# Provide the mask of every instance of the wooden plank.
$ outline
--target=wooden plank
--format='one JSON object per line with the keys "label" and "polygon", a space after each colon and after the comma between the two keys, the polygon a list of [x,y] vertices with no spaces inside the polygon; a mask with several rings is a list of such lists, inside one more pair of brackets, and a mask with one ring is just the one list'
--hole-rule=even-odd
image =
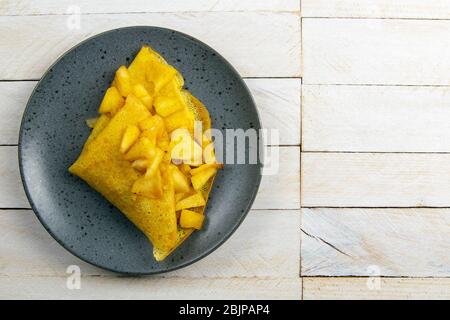
{"label": "wooden plank", "polygon": [[450,3],[446,0],[429,0],[425,1],[419,0],[404,0],[400,1],[396,0],[302,0],[301,7],[303,17],[323,17],[354,18],[410,18],[433,19],[450,19]]}
{"label": "wooden plank", "polygon": [[38,2],[31,0],[3,0],[0,4],[0,15],[27,15],[50,14],[71,14],[77,7],[82,14],[91,13],[119,13],[166,12],[186,12],[237,11],[291,11],[298,12],[300,9],[300,1],[296,0],[267,0],[263,1],[245,0],[229,0],[223,1],[201,0],[193,1],[173,0],[169,1],[163,0],[131,0],[126,2],[119,0],[79,0],[76,3],[70,0],[41,0]]}
{"label": "wooden plank", "polygon": [[231,300],[238,299],[251,300],[288,299],[292,300],[301,298],[301,279],[231,278],[219,278],[215,279],[201,278],[196,279],[186,278],[144,277],[137,278],[115,277],[82,277],[80,290],[67,290],[67,277],[33,277],[29,276],[11,277],[0,276],[0,299],[80,299],[84,300],[103,299],[173,299],[177,300],[194,299],[226,299]]}
{"label": "wooden plank", "polygon": [[[102,298],[141,299],[196,299],[200,298],[217,299],[299,299],[301,294],[301,281],[298,275],[300,247],[299,221],[300,217],[299,211],[252,211],[235,234],[222,246],[209,256],[186,268],[160,276],[134,278],[130,277],[121,277],[91,266],[68,253],[51,238],[30,211],[5,210],[0,213],[0,249],[2,256],[0,267],[0,299],[20,298],[55,299],[98,299]],[[68,275],[66,271],[69,265],[78,265],[81,270],[81,290],[69,290],[66,285]]]}
{"label": "wooden plank", "polygon": [[301,103],[300,99],[301,83],[301,79],[247,79],[245,80],[251,91],[257,105],[262,121],[263,128],[278,130],[280,139],[278,143],[274,141],[270,142],[271,145],[300,145],[301,124],[300,117]]}
{"label": "wooden plank", "polygon": [[36,83],[33,81],[24,81],[22,82],[0,82],[0,95],[3,101],[0,105],[0,144],[17,144],[21,119],[28,99]]}
{"label": "wooden plank", "polygon": [[303,27],[302,37],[303,47],[303,83],[308,84],[376,84],[389,85],[394,84],[417,85],[449,85],[450,60],[447,58],[450,53],[450,20],[434,20],[346,19],[304,19],[302,23]]}
{"label": "wooden plank", "polygon": [[[275,154],[278,149],[279,159],[279,170],[272,175],[264,176],[257,196],[252,209],[296,209],[300,208],[300,179],[299,175],[300,151],[299,147],[269,147],[269,154]],[[29,204],[24,193],[19,174],[16,146],[0,146],[0,173],[2,177],[0,180],[0,208],[30,208]]]}
{"label": "wooden plank", "polygon": [[296,147],[272,147],[268,149],[275,162],[277,160],[276,153],[278,149],[278,159],[279,163],[278,168],[273,174],[263,176],[261,184],[252,209],[296,209],[300,208],[300,148]]}
{"label": "wooden plank", "polygon": [[302,206],[307,207],[326,206],[339,207],[450,207],[450,154],[377,154],[345,153],[302,153]]}
{"label": "wooden plank", "polygon": [[383,278],[379,279],[380,287],[377,279],[359,278],[332,278],[303,278],[303,299],[308,300],[327,299],[331,300],[340,299],[344,300],[351,299],[415,299],[419,300],[424,299],[450,299],[450,278]]}
{"label": "wooden plank", "polygon": [[18,162],[18,158],[17,147],[13,146],[0,146],[0,177],[1,175],[0,184],[0,208],[30,208],[30,206],[24,192],[20,177]]}
{"label": "wooden plank", "polygon": [[55,59],[80,41],[100,32],[116,28],[133,25],[155,25],[175,29],[189,34],[205,42],[222,54],[235,66],[242,76],[257,77],[298,77],[300,73],[300,18],[298,14],[285,12],[278,13],[262,12],[212,12],[187,14],[177,13],[117,14],[95,14],[82,16],[79,29],[70,30],[67,23],[71,16],[51,15],[25,16],[0,16],[0,37],[2,41],[0,45],[0,80],[14,79],[19,80],[38,79]]}
{"label": "wooden plank", "polygon": [[[279,143],[273,142],[271,144],[294,145],[300,145],[300,79],[247,79],[245,80],[251,91],[258,107],[264,128],[269,129],[278,129],[280,138]],[[17,144],[21,118],[28,99],[36,83],[35,81],[17,81],[12,82],[0,82],[0,94],[3,98],[3,102],[0,106],[0,144]]]}
{"label": "wooden plank", "polygon": [[450,152],[450,134],[448,122],[450,118],[450,87],[384,86],[354,86],[304,85],[302,89],[303,101],[303,151],[404,152]]}
{"label": "wooden plank", "polygon": [[316,208],[316,209],[302,209],[302,276],[369,276],[373,275],[386,276],[442,277],[450,277],[450,209],[346,209]]}
{"label": "wooden plank", "polygon": [[[235,277],[258,278],[298,278],[300,255],[300,214],[299,210],[288,211],[284,210],[274,211],[259,210],[251,211],[240,227],[227,242],[213,253],[203,259],[188,267],[166,274],[167,278],[231,278]],[[113,276],[114,274],[92,266],[73,256],[60,246],[44,229],[31,210],[1,210],[0,215],[0,251],[2,255],[0,267],[0,275],[7,276],[30,276],[65,277],[67,266],[78,265],[83,276],[101,275],[106,276]]]}

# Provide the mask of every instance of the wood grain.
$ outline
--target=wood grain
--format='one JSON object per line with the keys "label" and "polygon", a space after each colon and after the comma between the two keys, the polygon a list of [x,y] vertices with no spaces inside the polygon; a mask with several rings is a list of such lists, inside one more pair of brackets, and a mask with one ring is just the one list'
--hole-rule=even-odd
{"label": "wood grain", "polygon": [[[253,209],[296,209],[300,208],[300,180],[299,176],[300,156],[300,151],[299,147],[269,147],[269,154],[275,154],[278,152],[280,161],[279,166],[279,171],[273,175],[268,175],[263,177],[259,191],[254,203]],[[0,180],[0,208],[30,208],[29,204],[24,193],[19,173],[16,146],[0,146],[0,173],[2,177]]]}
{"label": "wood grain", "polygon": [[303,124],[303,151],[401,152],[450,152],[450,134],[448,120],[450,116],[450,87],[388,86],[358,86],[304,85],[302,89],[303,103],[302,110]]}
{"label": "wood grain", "polygon": [[[144,298],[153,299],[166,298],[177,299],[200,298],[207,293],[208,299],[232,297],[253,299],[260,298],[300,298],[300,280],[298,276],[300,247],[300,215],[299,211],[252,211],[234,235],[222,246],[209,256],[186,268],[169,273],[163,276],[134,278],[120,277],[87,264],[65,251],[43,228],[30,210],[5,210],[0,212],[0,253],[0,298],[46,297],[67,298]],[[76,265],[80,267],[82,276],[82,290],[68,290],[65,285],[67,277],[66,270],[69,265]]]}
{"label": "wood grain", "polygon": [[[213,253],[200,261],[186,268],[169,273],[166,277],[215,278],[235,277],[288,278],[298,277],[300,254],[300,212],[296,210],[269,211],[265,210],[251,211],[240,227],[229,240]],[[67,267],[72,264],[80,266],[82,274],[86,276],[98,275],[111,276],[115,274],[92,266],[82,261],[69,253],[58,244],[44,229],[31,210],[1,210],[0,215],[0,232],[1,236],[0,247],[1,256],[0,275],[7,276],[65,276]]]}
{"label": "wood grain", "polygon": [[302,153],[302,195],[302,207],[321,207],[325,206],[338,207],[450,207],[450,154],[384,154],[340,153]]}
{"label": "wood grain", "polygon": [[[300,145],[300,79],[245,79],[246,82],[249,87],[257,105],[262,121],[263,127],[267,129],[275,129],[279,130],[280,141],[272,141],[273,145],[281,144],[284,145]],[[0,106],[0,144],[17,144],[21,118],[28,99],[37,82],[35,81],[17,81],[12,82],[0,82],[0,94],[3,98],[3,102]]]}
{"label": "wood grain", "polygon": [[246,79],[245,81],[249,87],[257,105],[262,121],[263,129],[271,129],[278,130],[280,139],[278,144],[274,141],[270,142],[266,141],[266,144],[275,145],[279,144],[284,145],[300,145],[301,125],[300,117],[301,111],[301,100],[300,102],[301,83],[301,79]]}
{"label": "wood grain", "polygon": [[80,29],[69,29],[67,23],[71,16],[51,15],[25,16],[4,16],[0,17],[0,80],[16,79],[14,80],[38,79],[56,58],[84,39],[106,30],[133,25],[155,25],[181,31],[199,39],[212,46],[234,65],[242,76],[257,77],[298,77],[300,73],[300,18],[296,13],[282,12],[277,13],[265,12],[210,12],[206,13],[157,13],[135,14],[98,14],[82,15],[80,22]]}
{"label": "wood grain", "polygon": [[0,146],[0,177],[1,175],[0,184],[0,208],[30,208],[30,206],[24,192],[20,177],[18,162],[18,158],[17,147],[13,146]]}
{"label": "wood grain", "polygon": [[0,3],[0,15],[26,15],[49,14],[66,14],[74,12],[70,10],[75,6],[79,7],[82,14],[91,13],[115,13],[134,12],[138,13],[145,12],[191,12],[195,11],[204,12],[227,11],[292,11],[296,12],[300,10],[300,1],[296,0],[267,0],[263,1],[245,0],[198,0],[194,1],[174,0],[169,1],[163,0],[131,0],[126,2],[119,0],[80,0],[75,2],[70,0],[39,0],[38,2],[31,0],[2,0]]}
{"label": "wood grain", "polygon": [[0,299],[79,299],[83,300],[106,299],[144,299],[187,300],[198,299],[205,300],[216,299],[233,300],[237,299],[250,300],[287,299],[296,300],[301,298],[301,278],[289,279],[243,278],[219,278],[215,279],[201,278],[196,279],[184,278],[142,277],[138,278],[126,277],[82,277],[80,290],[69,290],[66,285],[67,277],[32,277],[28,276],[12,277],[0,276]]}
{"label": "wood grain", "polygon": [[302,276],[367,276],[376,275],[385,276],[442,277],[450,277],[450,209],[345,209],[318,208],[316,209],[302,209]]}
{"label": "wood grain", "polygon": [[402,84],[407,85],[450,85],[450,61],[448,57],[450,53],[450,20],[429,20],[353,19],[303,19],[302,23],[303,63],[303,84],[371,84],[394,85]]}
{"label": "wood grain", "polygon": [[306,300],[329,299],[333,300],[338,299],[342,300],[353,299],[446,299],[450,299],[450,278],[380,278],[376,279],[362,278],[340,278],[328,277],[326,278],[303,278],[303,298]]}
{"label": "wood grain", "polygon": [[302,0],[301,7],[303,17],[328,17],[351,18],[409,18],[432,19],[450,19],[450,3],[446,0],[428,0],[426,1],[418,0],[326,0]]}

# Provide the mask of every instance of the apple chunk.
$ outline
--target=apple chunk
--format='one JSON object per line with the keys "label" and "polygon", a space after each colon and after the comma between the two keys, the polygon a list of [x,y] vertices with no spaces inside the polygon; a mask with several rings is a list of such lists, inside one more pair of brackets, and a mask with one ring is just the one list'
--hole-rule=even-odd
{"label": "apple chunk", "polygon": [[162,183],[162,179],[159,171],[150,178],[144,177],[139,178],[135,181],[132,187],[132,192],[139,195],[145,196],[150,198],[157,199],[161,197],[163,192]]}
{"label": "apple chunk", "polygon": [[116,87],[111,87],[107,89],[107,90],[102,101],[99,109],[99,113],[111,113],[113,114],[124,105],[124,101],[125,102],[123,98]]}
{"label": "apple chunk", "polygon": [[190,186],[188,178],[174,165],[170,165],[170,171],[171,175],[170,175],[172,179],[174,184],[175,192],[180,193],[185,193],[189,191],[190,190]]}
{"label": "apple chunk", "polygon": [[121,66],[116,72],[114,83],[120,93],[123,97],[127,97],[132,91],[132,87],[131,78],[127,68],[125,66]]}
{"label": "apple chunk", "polygon": [[180,210],[185,209],[203,206],[206,204],[205,200],[200,192],[195,193],[195,194],[185,198],[179,201],[176,205],[176,211]]}
{"label": "apple chunk", "polygon": [[171,138],[171,142],[172,146],[170,155],[172,160],[174,160],[174,163],[178,162],[190,165],[201,165],[202,161],[202,149],[200,145],[193,139],[189,131],[186,129],[181,128],[176,130],[172,132]]}
{"label": "apple chunk", "polygon": [[140,134],[140,129],[136,126],[132,125],[127,127],[123,136],[122,139],[120,147],[120,152],[123,153],[127,152],[132,145],[136,142]]}
{"label": "apple chunk", "polygon": [[145,138],[140,138],[131,148],[125,155],[125,160],[130,160],[128,161],[136,160],[144,158],[144,159],[148,159],[152,158],[155,154],[156,150],[155,151],[156,148],[149,139]]}
{"label": "apple chunk", "polygon": [[202,214],[189,210],[183,210],[181,211],[180,220],[180,226],[183,228],[193,228],[198,230],[201,229],[204,221],[205,216]]}
{"label": "apple chunk", "polygon": [[159,96],[155,98],[154,104],[155,110],[160,116],[165,117],[166,117],[174,113],[179,110],[183,107],[183,104],[181,104],[174,98],[162,96]]}
{"label": "apple chunk", "polygon": [[192,184],[195,190],[199,190],[206,184],[208,180],[216,174],[217,170],[217,169],[212,167],[207,169],[206,169],[192,176],[191,179]]}

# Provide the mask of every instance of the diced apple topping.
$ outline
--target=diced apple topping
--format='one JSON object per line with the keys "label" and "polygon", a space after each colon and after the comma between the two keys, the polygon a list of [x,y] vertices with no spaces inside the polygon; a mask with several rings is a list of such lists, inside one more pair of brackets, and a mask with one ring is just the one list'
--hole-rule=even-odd
{"label": "diced apple topping", "polygon": [[132,145],[136,142],[140,134],[140,129],[136,126],[128,126],[125,131],[124,135],[123,135],[120,147],[120,152],[123,153],[127,152]]}
{"label": "diced apple topping", "polygon": [[180,226],[183,228],[193,228],[198,230],[201,229],[204,221],[205,216],[203,214],[190,210],[183,210],[181,211],[180,220]]}
{"label": "diced apple topping", "polygon": [[164,133],[165,131],[164,121],[160,116],[156,115],[153,116],[148,118],[140,122],[139,125],[140,129],[144,132],[144,136],[150,137],[149,138],[156,143],[156,139],[160,138]]}
{"label": "diced apple topping", "polygon": [[151,111],[152,109],[153,100],[148,91],[143,84],[140,83],[133,86],[133,91],[132,91],[136,97],[138,97],[147,108]]}
{"label": "diced apple topping", "polygon": [[180,171],[181,170],[187,177],[190,172],[191,170],[191,167],[187,164],[181,164],[179,167]]}
{"label": "diced apple topping", "polygon": [[176,203],[180,201],[182,199],[186,197],[188,195],[185,193],[175,193],[175,201]]}
{"label": "diced apple topping", "polygon": [[172,133],[171,142],[172,145],[170,149],[171,155],[171,159],[176,163],[184,163],[190,165],[200,165],[202,162],[202,149],[200,145],[193,139],[190,133],[187,129],[182,128],[176,130]]}
{"label": "diced apple topping", "polygon": [[157,96],[154,102],[154,106],[156,113],[163,117],[166,117],[174,113],[182,108],[183,108],[183,104],[180,103],[174,98],[163,96]]}
{"label": "diced apple topping", "polygon": [[116,72],[114,83],[120,93],[123,97],[127,97],[132,91],[132,87],[131,78],[127,68],[125,66],[121,66]]}
{"label": "diced apple topping", "polygon": [[152,177],[155,173],[155,172],[159,171],[159,165],[161,164],[164,154],[164,152],[160,149],[156,147],[154,148],[155,152],[155,153],[150,165],[147,170],[145,174],[146,177]]}
{"label": "diced apple topping", "polygon": [[156,148],[149,139],[144,137],[139,139],[124,156],[125,160],[129,160],[130,161],[144,158],[145,159],[149,159],[153,158],[156,152]]}
{"label": "diced apple topping", "polygon": [[170,165],[170,173],[174,184],[174,188],[176,193],[187,193],[190,189],[190,184],[188,178],[179,170],[177,166],[173,165]]}
{"label": "diced apple topping", "polygon": [[116,87],[109,87],[106,92],[99,108],[99,112],[102,113],[109,113],[113,114],[123,106],[125,102],[124,98],[121,95]]}
{"label": "diced apple topping", "polygon": [[142,177],[136,180],[133,185],[131,191],[136,194],[137,194],[151,198],[157,199],[161,197],[163,192],[161,173],[160,175],[159,169],[151,178],[146,177]]}
{"label": "diced apple topping", "polygon": [[210,178],[216,174],[217,170],[217,169],[212,167],[204,170],[192,176],[191,179],[192,184],[195,190],[201,190],[201,189],[206,183]]}
{"label": "diced apple topping", "polygon": [[152,58],[147,65],[146,76],[146,80],[154,84],[155,91],[156,93],[170,81],[172,80],[177,73],[177,70],[168,64],[164,64],[159,61],[155,58]]}
{"label": "diced apple topping", "polygon": [[195,194],[185,198],[176,203],[175,211],[186,209],[203,206],[206,204],[205,200],[200,192],[195,193]]}
{"label": "diced apple topping", "polygon": [[[174,203],[179,216],[182,209],[181,216],[183,227],[200,229],[203,221],[203,215],[185,209],[201,207],[206,204],[205,198],[200,191],[215,174],[220,165],[217,164],[214,152],[214,145],[211,138],[194,127],[196,116],[191,107],[195,107],[192,101],[193,97],[183,88],[184,80],[177,70],[168,64],[148,47],[143,47],[128,68],[122,65],[116,72],[111,86],[106,92],[99,109],[101,116],[97,122],[93,118],[87,121],[88,125],[94,128],[91,136],[95,137],[94,133],[105,127],[109,121],[124,105],[132,104],[147,108],[149,112],[145,118],[136,124],[127,126],[123,133],[119,148],[124,160],[129,161],[131,167],[135,169],[139,177],[132,186],[131,191],[135,194],[155,199],[160,198],[164,192],[174,192]],[[192,136],[194,132],[200,132],[197,137]]]}
{"label": "diced apple topping", "polygon": [[139,159],[132,162],[132,167],[141,172],[145,172],[146,170],[149,166],[151,162],[147,159]]}
{"label": "diced apple topping", "polygon": [[180,110],[172,114],[165,118],[164,119],[165,127],[166,125],[166,131],[171,132],[179,128],[185,128],[193,132],[195,116],[186,108],[184,108]]}

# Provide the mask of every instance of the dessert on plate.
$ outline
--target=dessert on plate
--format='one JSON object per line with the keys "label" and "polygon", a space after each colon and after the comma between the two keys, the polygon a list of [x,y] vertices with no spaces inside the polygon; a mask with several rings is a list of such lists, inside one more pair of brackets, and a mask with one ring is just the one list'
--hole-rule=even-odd
{"label": "dessert on plate", "polygon": [[164,60],[162,56],[148,46],[143,46],[127,69],[124,65],[116,71],[114,80],[106,92],[98,110],[100,115],[96,118],[86,120],[92,130],[77,160],[70,166],[69,171],[82,179],[114,205],[146,235],[153,245],[153,254],[157,261],[163,260],[196,230],[201,229],[205,218],[204,212],[213,181],[218,169],[223,166],[216,161],[214,144],[209,133],[211,122],[207,108],[187,90],[183,88],[184,80],[181,74]]}

